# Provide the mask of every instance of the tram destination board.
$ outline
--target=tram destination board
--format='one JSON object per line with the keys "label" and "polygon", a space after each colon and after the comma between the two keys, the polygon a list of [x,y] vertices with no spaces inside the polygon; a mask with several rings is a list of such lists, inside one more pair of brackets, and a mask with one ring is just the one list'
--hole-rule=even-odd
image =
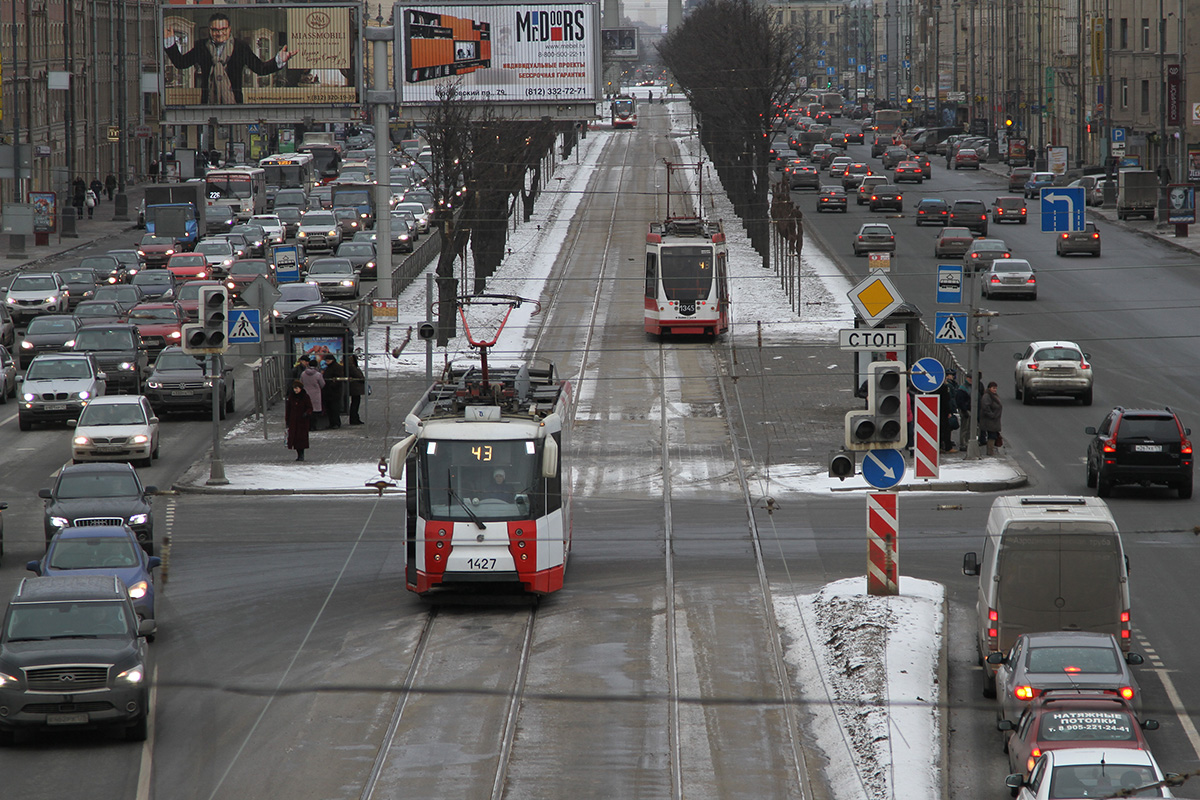
{"label": "tram destination board", "polygon": [[907,345],[906,328],[883,328],[877,329],[853,328],[839,330],[839,349],[850,351],[892,351],[904,349]]}

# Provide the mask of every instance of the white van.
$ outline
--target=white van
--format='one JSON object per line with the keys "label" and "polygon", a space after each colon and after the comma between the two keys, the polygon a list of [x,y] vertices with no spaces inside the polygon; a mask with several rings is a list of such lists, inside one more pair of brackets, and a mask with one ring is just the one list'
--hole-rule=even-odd
{"label": "white van", "polygon": [[1128,566],[1117,525],[1104,501],[1094,497],[1070,496],[1005,496],[995,499],[989,515],[982,556],[969,551],[963,561],[963,574],[980,577],[977,604],[977,645],[980,663],[985,672],[985,697],[995,695],[995,666],[987,663],[988,653],[1006,653],[1020,634],[1064,630],[1112,633],[1127,653],[1131,644],[1131,632]]}

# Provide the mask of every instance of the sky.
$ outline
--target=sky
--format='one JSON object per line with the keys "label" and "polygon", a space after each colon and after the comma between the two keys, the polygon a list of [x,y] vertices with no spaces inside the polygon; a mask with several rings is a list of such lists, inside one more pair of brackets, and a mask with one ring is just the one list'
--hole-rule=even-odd
{"label": "sky", "polygon": [[[867,597],[863,575],[828,584],[815,594],[797,594],[788,586],[774,586],[774,605],[790,667],[812,714],[817,741],[828,757],[827,778],[837,800],[893,798],[899,785],[909,797],[929,797],[942,795],[940,716],[939,656],[943,648],[944,588],[939,584],[901,576],[899,597]],[[810,240],[803,253],[801,295],[806,299],[800,315],[793,311],[777,280],[763,280],[761,260],[751,247],[713,170],[704,175],[705,190],[712,193],[709,215],[726,220],[731,279],[744,306],[770,322],[761,327],[765,342],[833,342],[840,328],[852,326],[853,310],[846,293],[852,288],[835,263]],[[534,218],[510,233],[508,254],[493,281],[504,292],[531,298],[541,297],[573,217],[613,131],[599,123],[579,145],[578,154],[561,163],[536,208]],[[290,489],[310,476],[330,491],[361,488],[376,471],[376,462],[368,460],[346,464],[226,464],[226,475],[234,489]],[[825,463],[792,463],[772,467],[773,495],[800,493],[829,496],[835,492],[865,493],[868,487],[859,477],[844,482],[828,477]],[[384,325],[371,325],[368,335],[370,380],[424,373],[424,344],[415,343],[397,358],[386,354]],[[495,360],[512,359],[527,353],[534,305],[526,303],[512,313],[494,349]],[[1010,478],[1014,470],[999,460],[966,461],[958,458],[942,465],[941,481]],[[393,345],[398,332],[425,319],[425,281],[422,275],[399,297],[400,318],[392,327]],[[685,101],[668,102],[674,136],[685,159],[699,154]],[[224,448],[261,446],[262,424],[248,419],[227,434]],[[496,324],[496,307],[472,310],[471,324],[480,331]],[[755,322],[739,324],[736,318],[728,336],[750,339],[758,335]],[[446,348],[450,359],[473,357],[461,334]],[[905,482],[910,490],[921,491],[910,470]],[[316,453],[326,431],[312,433]],[[276,424],[270,435],[282,435]]]}

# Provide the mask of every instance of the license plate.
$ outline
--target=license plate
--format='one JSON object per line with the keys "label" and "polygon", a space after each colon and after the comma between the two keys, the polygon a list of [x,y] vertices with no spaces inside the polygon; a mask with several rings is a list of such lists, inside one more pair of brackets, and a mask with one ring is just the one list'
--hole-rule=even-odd
{"label": "license plate", "polygon": [[66,404],[52,404],[45,407],[47,411],[62,411],[66,410]]}
{"label": "license plate", "polygon": [[1135,452],[1162,452],[1162,445],[1154,445],[1140,444],[1134,446]]}
{"label": "license plate", "polygon": [[46,725],[83,725],[89,723],[89,718],[87,713],[48,713],[46,719]]}
{"label": "license plate", "polygon": [[194,396],[195,392],[191,390],[172,390],[171,393],[172,396]]}
{"label": "license plate", "polygon": [[105,452],[114,452],[126,449],[123,445],[113,445],[109,444],[107,445],[97,445],[96,448],[98,451]]}

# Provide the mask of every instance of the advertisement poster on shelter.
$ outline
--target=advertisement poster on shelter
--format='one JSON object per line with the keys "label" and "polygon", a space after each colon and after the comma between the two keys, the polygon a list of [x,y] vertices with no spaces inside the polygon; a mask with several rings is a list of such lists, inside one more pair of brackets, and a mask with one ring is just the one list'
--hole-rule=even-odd
{"label": "advertisement poster on shelter", "polygon": [[400,88],[403,105],[437,104],[439,91],[454,85],[460,100],[494,103],[594,103],[599,93],[600,45],[599,8],[596,2],[535,4],[425,4],[396,6],[396,25],[402,53],[396,61],[396,85]]}

